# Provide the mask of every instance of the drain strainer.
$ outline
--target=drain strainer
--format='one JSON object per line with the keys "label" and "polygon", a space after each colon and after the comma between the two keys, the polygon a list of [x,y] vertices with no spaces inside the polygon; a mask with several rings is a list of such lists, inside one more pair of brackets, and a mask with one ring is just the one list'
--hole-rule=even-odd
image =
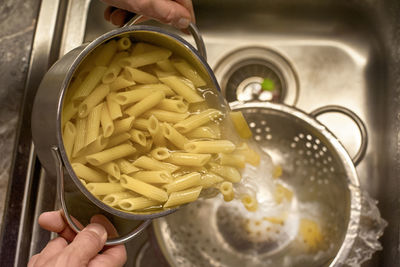
{"label": "drain strainer", "polygon": [[274,51],[265,48],[255,47],[249,47],[234,51],[220,61],[215,68],[215,74],[220,83],[223,94],[228,102],[238,101],[247,102],[260,101],[262,102],[267,101],[283,103],[290,105],[295,105],[297,101],[299,86],[297,76],[289,62],[283,57]]}

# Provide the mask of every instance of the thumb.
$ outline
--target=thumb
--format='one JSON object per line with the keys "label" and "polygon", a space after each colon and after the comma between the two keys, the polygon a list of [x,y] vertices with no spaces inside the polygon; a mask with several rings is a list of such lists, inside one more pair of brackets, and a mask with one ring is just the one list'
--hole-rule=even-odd
{"label": "thumb", "polygon": [[73,241],[64,251],[70,262],[70,266],[86,266],[89,261],[98,254],[99,251],[101,251],[107,239],[107,233],[105,228],[101,225],[96,223],[92,223],[85,227],[81,232],[77,234]]}

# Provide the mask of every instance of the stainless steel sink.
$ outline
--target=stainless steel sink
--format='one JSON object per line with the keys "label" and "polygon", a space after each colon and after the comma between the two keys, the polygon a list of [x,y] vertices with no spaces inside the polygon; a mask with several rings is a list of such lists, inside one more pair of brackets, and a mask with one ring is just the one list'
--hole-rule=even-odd
{"label": "stainless steel sink", "polygon": [[[279,88],[277,95],[264,98],[291,105],[308,112],[325,105],[335,104],[344,106],[357,113],[366,124],[369,135],[369,144],[365,158],[357,168],[362,187],[378,200],[380,211],[389,224],[382,239],[383,251],[374,254],[373,258],[362,266],[400,266],[400,205],[399,201],[400,189],[399,183],[400,177],[400,104],[400,2],[396,0],[251,0],[193,0],[197,22],[206,44],[209,64],[215,71],[224,93],[228,100],[247,96],[243,92],[252,88],[252,83],[267,73]],[[103,20],[104,5],[100,1],[80,0],[43,0],[41,16],[46,16],[46,7],[57,8],[59,15],[57,22],[52,20],[55,33],[47,41],[57,49],[48,50],[45,58],[55,59],[84,42],[89,41],[114,27]],[[28,175],[25,194],[40,194],[37,198],[24,197],[22,204],[35,209],[31,212],[23,211],[20,215],[18,244],[17,263],[26,263],[28,256],[40,250],[50,237],[33,223],[41,211],[55,207],[55,193],[52,179],[43,172],[36,171]],[[347,118],[339,114],[327,114],[318,117],[342,142],[351,156],[356,153],[360,144],[360,135],[356,126]],[[147,233],[127,245],[130,256],[127,266],[132,266],[146,258],[155,260],[157,254],[149,244],[149,237]],[[37,32],[49,29],[38,26]],[[34,161],[30,161],[30,167],[35,168]],[[31,79],[41,78],[38,74]],[[37,46],[43,45],[43,40]]]}

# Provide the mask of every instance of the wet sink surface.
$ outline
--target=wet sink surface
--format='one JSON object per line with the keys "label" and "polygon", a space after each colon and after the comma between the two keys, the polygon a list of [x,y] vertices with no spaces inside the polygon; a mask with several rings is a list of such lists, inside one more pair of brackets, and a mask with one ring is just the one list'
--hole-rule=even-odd
{"label": "wet sink surface", "polygon": [[[250,7],[247,1],[194,1],[197,23],[206,44],[208,62],[215,72],[224,93],[228,100],[235,100],[239,94],[230,91],[246,79],[251,82],[254,77],[260,76],[264,68],[272,69],[282,84],[281,102],[292,105],[309,113],[317,108],[327,105],[341,105],[355,112],[366,124],[369,136],[367,154],[357,168],[361,186],[380,202],[381,211],[390,224],[383,239],[384,253],[377,253],[366,266],[373,266],[394,264],[393,260],[399,252],[390,248],[398,245],[398,239],[388,238],[389,235],[397,235],[398,222],[388,215],[388,208],[395,203],[390,201],[398,192],[389,189],[397,186],[395,172],[387,179],[383,179],[391,175],[387,171],[388,166],[395,163],[388,148],[390,137],[395,135],[387,125],[389,120],[390,96],[394,92],[394,88],[390,87],[389,67],[390,61],[387,57],[392,46],[385,37],[384,27],[389,21],[379,20],[386,8],[399,6],[392,1],[381,1],[379,5],[373,1],[253,1]],[[356,154],[361,142],[360,134],[355,124],[346,117],[336,112],[318,117],[341,141],[351,156]],[[103,6],[93,1],[90,9],[85,38],[87,41],[112,28],[96,16],[103,10]],[[239,77],[239,81],[230,81],[232,75]],[[259,67],[239,68],[252,64]],[[272,67],[264,62],[274,62]],[[386,25],[389,28],[397,25]]]}

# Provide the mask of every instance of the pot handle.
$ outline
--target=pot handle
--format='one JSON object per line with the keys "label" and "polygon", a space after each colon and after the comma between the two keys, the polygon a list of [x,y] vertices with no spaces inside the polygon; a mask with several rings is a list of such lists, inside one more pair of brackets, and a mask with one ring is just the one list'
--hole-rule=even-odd
{"label": "pot handle", "polygon": [[332,112],[336,112],[341,113],[347,116],[356,124],[359,129],[361,136],[361,142],[360,147],[357,152],[353,157],[352,160],[355,166],[356,166],[361,162],[365,155],[367,149],[368,141],[368,136],[366,127],[364,123],[358,115],[357,115],[352,111],[344,107],[336,105],[329,105],[327,106],[321,107],[317,109],[310,113],[311,116],[315,118],[325,113]]}
{"label": "pot handle", "polygon": [[[204,41],[201,34],[200,34],[199,30],[195,24],[191,23],[190,22],[188,29],[191,34],[193,37],[196,44],[197,49],[200,55],[206,60],[207,60],[207,55]],[[126,23],[123,27],[130,26],[131,26],[139,22],[143,17],[143,15],[136,15]]]}
{"label": "pot handle", "polygon": [[[65,219],[68,224],[73,230],[74,232],[79,233],[81,230],[72,219],[67,208],[65,200],[64,181],[64,166],[59,151],[59,147],[53,146],[51,150],[56,163],[57,183],[57,191],[61,204],[63,214]],[[106,241],[105,245],[117,245],[125,243],[134,238],[142,232],[151,222],[151,220],[145,220],[136,228],[130,232],[125,235],[121,237],[110,239]]]}

